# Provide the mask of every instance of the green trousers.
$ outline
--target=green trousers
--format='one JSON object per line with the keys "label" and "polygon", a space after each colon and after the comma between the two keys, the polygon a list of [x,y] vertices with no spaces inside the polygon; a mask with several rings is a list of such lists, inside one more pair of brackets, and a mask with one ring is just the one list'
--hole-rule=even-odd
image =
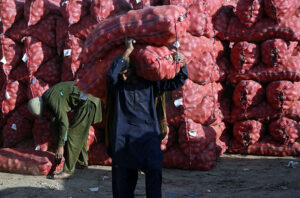
{"label": "green trousers", "polygon": [[64,153],[65,161],[63,171],[67,173],[72,173],[75,171],[76,163],[78,163],[81,165],[88,165],[87,141],[88,137],[89,129],[93,121],[96,110],[95,105],[90,101],[86,101],[83,105],[79,107],[76,111],[73,119],[68,130],[67,139],[65,143],[64,149]]}

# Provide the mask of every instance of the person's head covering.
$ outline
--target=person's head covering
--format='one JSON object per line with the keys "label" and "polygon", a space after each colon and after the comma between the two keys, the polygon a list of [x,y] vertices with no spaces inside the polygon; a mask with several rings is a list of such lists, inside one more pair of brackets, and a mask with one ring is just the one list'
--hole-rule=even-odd
{"label": "person's head covering", "polygon": [[30,101],[29,99],[28,105],[28,109],[32,114],[37,116],[41,116],[43,111],[43,102],[42,97],[38,97],[34,98],[33,97]]}

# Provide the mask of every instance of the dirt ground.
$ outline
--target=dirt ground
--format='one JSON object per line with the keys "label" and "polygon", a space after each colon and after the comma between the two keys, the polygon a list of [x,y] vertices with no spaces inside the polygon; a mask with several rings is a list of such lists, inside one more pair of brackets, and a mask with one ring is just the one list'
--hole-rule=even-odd
{"label": "dirt ground", "polygon": [[[163,198],[182,198],[187,197],[191,198],[206,197],[230,197],[257,198],[261,197],[268,198],[279,198],[300,197],[300,159],[295,157],[271,157],[253,156],[231,155],[226,154],[219,158],[216,166],[213,170],[207,171],[191,171],[172,169],[163,169]],[[52,180],[48,179],[44,176],[35,176],[5,173],[0,173],[0,198],[8,198],[28,197],[33,198],[37,197],[62,198],[78,198],[82,197],[87,198],[91,197],[108,198],[112,198],[111,183],[111,168],[104,166],[89,166],[88,170],[77,170],[73,178],[61,180]],[[144,190],[144,176],[141,172],[135,194],[137,198],[146,198]],[[290,161],[299,162],[294,168],[287,166]]]}

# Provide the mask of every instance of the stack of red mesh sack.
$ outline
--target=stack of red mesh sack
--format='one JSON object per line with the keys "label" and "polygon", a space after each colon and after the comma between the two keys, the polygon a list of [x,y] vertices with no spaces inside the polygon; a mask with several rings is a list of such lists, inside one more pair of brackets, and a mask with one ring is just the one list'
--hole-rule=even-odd
{"label": "stack of red mesh sack", "polygon": [[235,8],[232,6],[224,6],[213,20],[216,30],[216,35],[222,39],[229,40],[232,44],[230,55],[231,65],[228,80],[234,87],[233,97],[232,95],[233,105],[230,119],[226,121],[233,123],[233,138],[230,144],[229,152],[262,155],[299,155],[299,140],[300,129],[298,111],[299,113],[299,97],[300,93],[299,88],[300,82],[299,74],[300,59],[299,52],[300,30],[300,1],[296,0],[287,1],[277,0],[239,0]]}
{"label": "stack of red mesh sack", "polygon": [[[55,148],[52,128],[49,117],[40,118],[32,117],[26,108],[28,100],[34,97],[41,96],[43,92],[55,84],[62,81],[76,80],[82,90],[101,98],[105,110],[105,75],[109,68],[114,57],[124,52],[124,42],[126,37],[133,38],[137,41],[132,57],[137,63],[137,74],[148,80],[164,80],[173,78],[183,65],[175,61],[173,55],[174,51],[179,51],[185,55],[190,76],[185,85],[181,89],[168,94],[168,112],[169,132],[162,142],[162,148],[165,152],[164,167],[208,170],[214,167],[216,158],[226,150],[228,140],[224,118],[229,120],[230,110],[230,101],[223,82],[228,74],[229,61],[226,57],[227,46],[215,36],[222,39],[228,38],[226,21],[231,15],[231,10],[227,9],[225,13],[221,13],[223,0],[207,1],[203,0],[175,1],[144,0],[140,1],[132,0],[75,0],[1,0],[0,5],[0,90],[0,97],[1,115],[0,123],[2,147],[19,149],[27,157],[25,148],[42,152],[54,152]],[[90,128],[88,143],[89,164],[111,164],[111,160],[106,153],[103,134],[104,126],[103,122]]]}
{"label": "stack of red mesh sack", "polygon": [[215,37],[215,30],[212,22],[215,15],[222,6],[223,1],[171,1],[169,2],[186,7],[188,11],[188,15],[189,25],[185,34],[178,38],[179,48],[179,52],[184,54],[188,69],[189,77],[186,81],[185,85],[180,89],[167,94],[167,115],[169,130],[165,138],[163,139],[161,147],[164,152],[163,167],[200,170],[209,170],[214,167],[216,158],[226,151],[228,143],[228,138],[226,134],[226,125],[222,120],[230,115],[230,100],[227,99],[223,83],[226,78],[228,72],[229,62],[225,56],[226,52],[226,45]]}

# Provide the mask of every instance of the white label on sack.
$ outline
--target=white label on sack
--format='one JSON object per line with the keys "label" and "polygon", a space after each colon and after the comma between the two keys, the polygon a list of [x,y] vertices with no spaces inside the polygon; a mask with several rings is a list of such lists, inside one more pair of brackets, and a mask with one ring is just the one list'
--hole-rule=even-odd
{"label": "white label on sack", "polygon": [[7,62],[5,57],[3,56],[1,60],[0,61],[1,63],[6,64]]}
{"label": "white label on sack", "polygon": [[179,106],[183,105],[183,99],[181,98],[174,101],[174,103],[175,107],[179,107]]}
{"label": "white label on sack", "polygon": [[31,82],[31,84],[36,84],[34,83],[38,80],[34,77]]}
{"label": "white label on sack", "polygon": [[22,58],[22,61],[26,63],[28,59],[27,53],[25,53]]}
{"label": "white label on sack", "polygon": [[5,97],[7,100],[10,99],[10,96],[8,92],[6,92],[5,95]]}
{"label": "white label on sack", "polygon": [[64,56],[70,56],[71,54],[71,49],[65,49],[64,52]]}
{"label": "white label on sack", "polygon": [[16,131],[17,130],[17,126],[14,122],[14,124],[12,124],[11,128]]}
{"label": "white label on sack", "polygon": [[136,3],[140,3],[142,1],[140,0],[136,0]]}
{"label": "white label on sack", "polygon": [[2,20],[0,16],[0,18],[0,23]]}
{"label": "white label on sack", "polygon": [[195,137],[197,136],[197,132],[193,130],[190,130],[189,133],[190,136]]}
{"label": "white label on sack", "polygon": [[63,6],[69,3],[68,2],[67,0],[65,2],[64,0],[61,4],[61,6]]}
{"label": "white label on sack", "polygon": [[40,145],[37,145],[35,148],[35,150],[40,150]]}
{"label": "white label on sack", "polygon": [[180,46],[180,43],[177,41],[173,43],[173,46],[177,48],[181,47]]}

